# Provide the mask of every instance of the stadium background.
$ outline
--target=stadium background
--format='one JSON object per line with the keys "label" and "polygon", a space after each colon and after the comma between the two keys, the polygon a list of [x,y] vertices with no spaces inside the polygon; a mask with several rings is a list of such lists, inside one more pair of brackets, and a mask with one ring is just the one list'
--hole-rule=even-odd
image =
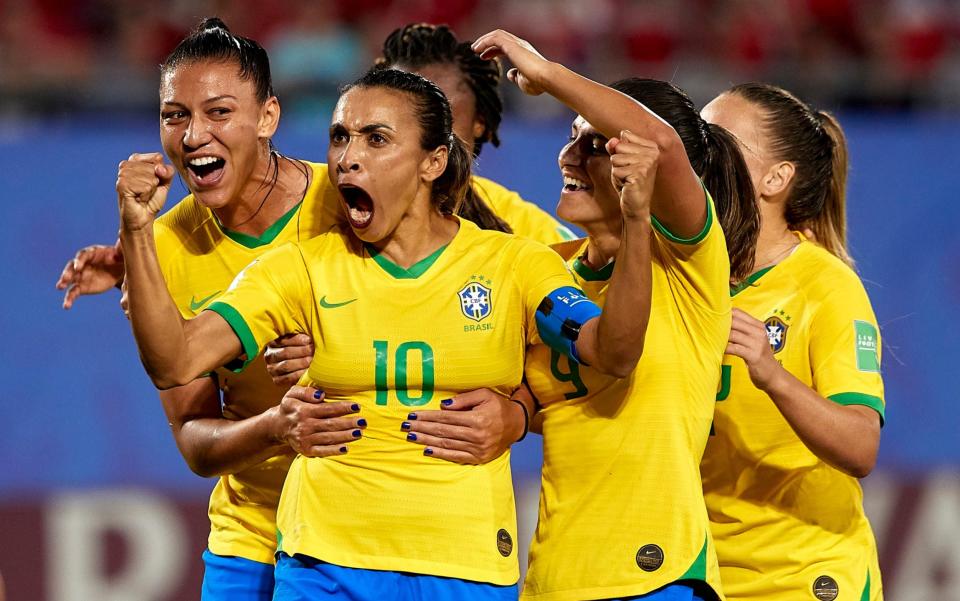
{"label": "stadium background", "polygon": [[[284,114],[277,144],[287,154],[315,159],[324,157],[326,121],[337,84],[351,79],[369,63],[386,33],[409,20],[448,22],[465,38],[502,26],[527,38],[546,54],[603,81],[630,74],[671,79],[703,103],[732,82],[759,79],[782,84],[822,107],[837,111],[849,137],[852,167],[849,194],[851,247],[883,330],[888,413],[876,472],[864,481],[866,503],[878,538],[888,601],[960,601],[960,442],[954,405],[960,397],[957,311],[960,307],[960,204],[956,203],[960,163],[960,3],[948,0],[757,0],[423,1],[178,2],[144,5],[115,1],[0,0],[0,176],[5,236],[0,236],[1,332],[7,341],[0,370],[0,570],[12,601],[167,601],[196,599],[206,532],[205,501],[214,481],[195,477],[181,461],[152,388],[140,367],[126,321],[117,307],[118,293],[83,300],[65,313],[53,284],[66,259],[84,244],[114,241],[117,221],[113,190],[117,163],[132,152],[159,149],[156,118],[157,64],[198,17],[219,13],[236,32],[260,39],[269,50]],[[477,169],[551,211],[561,184],[554,160],[567,135],[570,116],[549,99],[523,98],[506,88],[508,113],[502,129],[503,148],[485,148]],[[523,538],[527,540],[536,512],[539,441],[533,436],[513,451]]]}

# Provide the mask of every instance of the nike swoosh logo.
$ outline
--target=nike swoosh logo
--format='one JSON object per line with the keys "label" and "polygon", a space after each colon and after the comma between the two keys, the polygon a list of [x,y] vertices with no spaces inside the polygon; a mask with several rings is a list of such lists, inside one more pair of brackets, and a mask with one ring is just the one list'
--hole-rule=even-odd
{"label": "nike swoosh logo", "polygon": [[326,301],[326,297],[325,296],[320,299],[320,306],[323,308],[336,308],[344,306],[352,303],[359,299],[356,298],[343,302],[339,303],[330,303]]}
{"label": "nike swoosh logo", "polygon": [[219,290],[206,297],[196,301],[193,296],[191,297],[190,306],[191,311],[196,311],[203,307],[205,304],[221,292]]}

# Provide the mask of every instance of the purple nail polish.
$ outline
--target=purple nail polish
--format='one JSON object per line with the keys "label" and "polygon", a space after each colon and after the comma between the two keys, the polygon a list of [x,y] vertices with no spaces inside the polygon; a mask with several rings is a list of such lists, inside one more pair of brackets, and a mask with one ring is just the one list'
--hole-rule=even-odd
{"label": "purple nail polish", "polygon": [[361,430],[358,429],[353,431],[352,434],[355,438],[357,438],[361,436]]}
{"label": "purple nail polish", "polygon": [[407,440],[410,441],[415,441],[418,439],[417,438],[416,434],[411,432],[407,434]]}
{"label": "purple nail polish", "polygon": [[445,399],[441,401],[441,405],[444,406],[448,406],[452,404],[454,400],[450,399]]}
{"label": "purple nail polish", "polygon": [[354,411],[359,411],[360,409],[360,408],[359,404],[355,403],[351,405],[351,410]]}
{"label": "purple nail polish", "polygon": [[401,429],[405,431],[410,430],[411,426],[412,425],[408,422],[404,421],[401,425]]}
{"label": "purple nail polish", "polygon": [[430,448],[425,448],[423,452],[423,454],[429,456],[433,455],[433,450]]}
{"label": "purple nail polish", "polygon": [[417,418],[417,414],[415,413],[409,413],[407,419],[410,420],[416,420]]}
{"label": "purple nail polish", "polygon": [[357,426],[362,427],[366,427],[367,425],[367,421],[363,418],[361,418],[357,420]]}
{"label": "purple nail polish", "polygon": [[343,446],[339,448],[340,453],[346,453],[347,451],[347,447],[345,446]]}

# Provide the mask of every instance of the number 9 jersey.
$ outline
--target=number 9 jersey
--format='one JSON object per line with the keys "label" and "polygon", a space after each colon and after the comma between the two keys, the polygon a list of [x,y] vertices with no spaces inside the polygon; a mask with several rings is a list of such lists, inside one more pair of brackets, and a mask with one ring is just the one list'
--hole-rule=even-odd
{"label": "number 9 jersey", "polygon": [[422,446],[408,442],[400,426],[412,411],[440,408],[440,401],[458,393],[488,387],[508,397],[521,382],[526,346],[539,342],[535,314],[544,296],[575,283],[558,255],[544,245],[502,233],[484,231],[464,219],[451,243],[411,267],[400,267],[361,242],[346,227],[308,241],[278,248],[247,267],[225,294],[209,307],[227,320],[241,340],[248,359],[256,357],[267,342],[290,331],[312,335],[316,348],[314,361],[300,382],[325,390],[327,401],[357,402],[368,425],[360,439],[350,443],[346,454],[322,458],[296,457],[285,482],[278,513],[281,550],[289,555],[302,554],[341,566],[428,574],[510,586],[518,580],[515,510],[508,452],[485,465],[460,465],[424,456]]}

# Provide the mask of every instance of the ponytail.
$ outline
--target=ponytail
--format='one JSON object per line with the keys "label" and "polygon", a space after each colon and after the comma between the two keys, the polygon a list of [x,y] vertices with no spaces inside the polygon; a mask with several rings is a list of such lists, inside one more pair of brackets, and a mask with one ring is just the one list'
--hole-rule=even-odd
{"label": "ponytail", "polygon": [[852,267],[856,264],[848,252],[846,232],[846,182],[849,163],[846,139],[841,127],[833,115],[824,111],[820,111],[816,114],[821,120],[823,130],[833,143],[833,150],[831,159],[832,171],[829,185],[825,192],[824,205],[819,215],[808,221],[807,225],[814,233],[817,243]]}
{"label": "ponytail", "polygon": [[770,151],[774,159],[792,162],[796,171],[784,206],[784,217],[791,229],[810,228],[821,246],[851,266],[855,264],[846,247],[845,193],[848,158],[846,141],[840,125],[831,114],[815,110],[788,91],[773,85],[760,83],[745,83],[733,87],[727,92],[737,95],[758,106],[764,114],[763,128],[770,141]]}
{"label": "ponytail", "polygon": [[704,185],[713,195],[719,222],[724,233],[730,262],[731,282],[738,283],[749,277],[753,266],[756,245],[760,229],[760,217],[754,188],[736,138],[725,129],[714,124],[705,123],[706,157],[700,175]]}

